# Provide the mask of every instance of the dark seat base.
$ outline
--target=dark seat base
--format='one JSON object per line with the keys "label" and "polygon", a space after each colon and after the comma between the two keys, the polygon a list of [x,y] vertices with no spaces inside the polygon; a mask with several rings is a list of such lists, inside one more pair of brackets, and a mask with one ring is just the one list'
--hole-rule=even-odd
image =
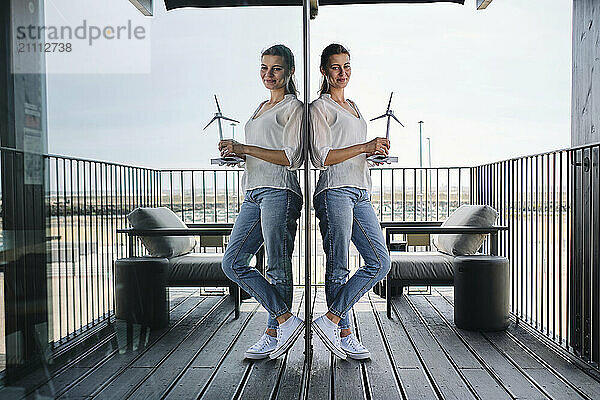
{"label": "dark seat base", "polygon": [[[228,287],[235,306],[235,318],[239,318],[241,297],[240,289],[237,285],[226,278],[217,274],[210,276],[206,274],[196,278],[191,274],[181,274],[173,276],[173,259],[149,257],[130,257],[121,259],[115,260],[115,317],[129,322],[148,326],[152,329],[165,327],[169,324],[168,293],[168,287]],[[221,268],[220,259],[209,265],[204,265],[205,269]]]}
{"label": "dark seat base", "polygon": [[154,258],[133,257],[115,260],[115,317],[126,321],[155,329],[167,327],[169,323],[169,303],[167,286],[169,262],[167,258]]}
{"label": "dark seat base", "polygon": [[508,258],[495,256],[459,256],[454,259],[455,268],[454,319],[457,327],[468,330],[487,331],[505,330],[509,325],[510,278],[509,263]]}
{"label": "dark seat base", "polygon": [[[470,256],[456,256],[451,259],[451,269],[446,271],[441,263],[436,264],[429,254],[424,254],[421,262],[419,253],[406,256],[416,265],[422,264],[420,269],[404,269],[402,256],[392,257],[392,269],[384,282],[380,282],[373,290],[382,297],[386,298],[387,312],[387,317],[391,319],[391,297],[402,295],[405,286],[455,286],[455,322],[457,326],[464,329],[481,330],[504,330],[509,324],[509,297],[510,289],[508,259],[502,257],[479,254]],[[462,269],[461,282],[457,283],[458,268]],[[431,269],[425,268],[431,262]],[[413,265],[405,263],[407,267]]]}

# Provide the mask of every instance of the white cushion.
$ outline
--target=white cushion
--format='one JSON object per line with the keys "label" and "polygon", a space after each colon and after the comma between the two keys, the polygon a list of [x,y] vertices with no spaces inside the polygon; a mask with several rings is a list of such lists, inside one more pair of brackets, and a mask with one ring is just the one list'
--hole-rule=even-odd
{"label": "white cushion", "polygon": [[[158,207],[156,208],[137,208],[127,215],[127,219],[135,229],[148,229],[163,228],[188,229],[184,222],[172,211],[166,207]],[[189,253],[195,247],[196,243],[194,237],[182,236],[143,236],[139,238],[150,254],[154,257],[173,257]]]}
{"label": "white cushion", "polygon": [[[489,227],[493,226],[499,214],[491,207],[487,205],[463,205],[453,212],[441,226],[484,227]],[[440,234],[433,237],[433,243],[437,250],[448,255],[471,255],[476,253],[485,239],[486,234]]]}

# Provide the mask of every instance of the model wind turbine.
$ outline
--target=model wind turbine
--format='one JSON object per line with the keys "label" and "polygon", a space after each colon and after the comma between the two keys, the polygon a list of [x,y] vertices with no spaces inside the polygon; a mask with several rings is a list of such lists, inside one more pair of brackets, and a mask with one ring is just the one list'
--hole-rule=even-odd
{"label": "model wind turbine", "polygon": [[[369,121],[372,121],[383,118],[387,118],[386,139],[390,140],[389,139],[390,129],[390,122],[392,118],[397,122],[403,127],[405,126],[399,121],[390,108],[393,94],[393,92],[391,92],[386,112],[382,115],[374,118]],[[373,162],[382,163],[394,163],[398,162],[398,157],[392,157],[381,155],[372,155],[366,159]]]}
{"label": "model wind turbine", "polygon": [[[217,111],[214,116],[211,120],[203,129],[204,130],[209,126],[216,120],[218,124],[219,134],[219,138],[222,142],[223,138],[222,119],[225,120],[237,123],[239,123],[239,121],[223,116],[219,105],[218,100],[216,95],[214,95]],[[234,156],[228,156],[219,158],[211,159],[211,164],[226,165],[234,165],[244,161],[242,158]]]}

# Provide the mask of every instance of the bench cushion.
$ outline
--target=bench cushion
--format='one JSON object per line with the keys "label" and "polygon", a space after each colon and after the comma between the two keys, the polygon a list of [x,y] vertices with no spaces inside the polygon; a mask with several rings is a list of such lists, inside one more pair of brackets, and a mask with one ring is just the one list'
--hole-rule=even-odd
{"label": "bench cushion", "polygon": [[190,253],[185,255],[174,257],[169,260],[169,284],[190,285],[195,282],[199,283],[206,282],[222,282],[229,283],[230,281],[224,273],[221,267],[223,253]]}
{"label": "bench cushion", "polygon": [[454,276],[453,263],[454,257],[438,252],[392,252],[390,256],[391,258],[391,269],[388,276],[392,279],[413,280],[452,281]]}
{"label": "bench cushion", "polygon": [[[489,227],[493,226],[498,216],[498,212],[488,205],[462,205],[450,215],[442,225],[443,226],[480,227]],[[476,253],[481,246],[486,236],[485,234],[441,234],[433,237],[433,243],[436,249],[441,252],[450,255],[471,255]]]}
{"label": "bench cushion", "polygon": [[[131,225],[136,229],[174,228],[181,229],[187,229],[186,224],[172,211],[166,207],[146,208],[139,207],[126,216]],[[141,236],[140,239],[152,257],[173,257],[189,253],[194,248],[196,243],[194,237],[180,236],[151,236],[145,237]]]}

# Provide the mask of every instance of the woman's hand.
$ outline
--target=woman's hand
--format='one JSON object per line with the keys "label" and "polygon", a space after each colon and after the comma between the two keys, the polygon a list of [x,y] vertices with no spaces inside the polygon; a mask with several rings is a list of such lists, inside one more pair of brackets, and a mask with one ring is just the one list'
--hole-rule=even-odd
{"label": "woman's hand", "polygon": [[383,138],[375,138],[365,144],[365,152],[367,156],[378,155],[382,155],[387,156],[389,151],[390,143],[389,139]]}
{"label": "woman's hand", "polygon": [[[365,143],[361,143],[340,149],[331,149],[323,163],[325,166],[334,165],[345,161],[353,157],[366,153],[367,157],[374,155],[380,155],[387,156],[389,151],[390,143],[388,139],[382,138],[377,138]],[[375,163],[375,165],[382,165],[382,163]]]}
{"label": "woman's hand", "polygon": [[231,139],[226,139],[219,142],[218,147],[221,153],[221,157],[236,156],[245,159],[245,147],[243,144]]}

